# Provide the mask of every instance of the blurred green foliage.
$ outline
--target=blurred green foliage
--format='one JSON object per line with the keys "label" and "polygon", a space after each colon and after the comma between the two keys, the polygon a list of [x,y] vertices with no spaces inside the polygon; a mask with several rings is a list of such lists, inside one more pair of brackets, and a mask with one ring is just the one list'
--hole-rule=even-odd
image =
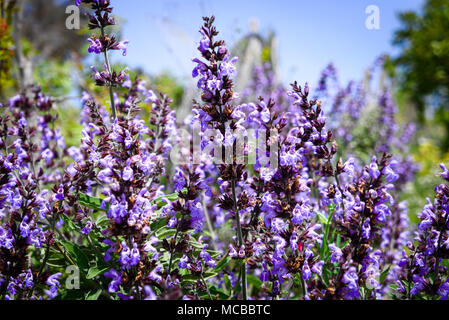
{"label": "blurred green foliage", "polygon": [[161,73],[150,78],[150,85],[155,92],[162,92],[166,94],[173,100],[172,107],[178,107],[181,103],[183,96],[184,92],[184,88],[179,82],[176,77],[174,77],[169,71],[165,71]]}
{"label": "blurred green foliage", "polygon": [[449,0],[426,0],[425,4],[421,13],[407,11],[398,15],[402,26],[394,35],[394,43],[402,49],[400,55],[393,60],[396,69],[396,76],[399,81],[400,87],[409,97],[409,103],[416,107],[418,119],[422,123],[428,120],[440,125],[444,131],[438,141],[443,151],[448,149],[449,145]]}
{"label": "blurred green foliage", "polygon": [[[72,69],[74,66],[72,62],[68,61],[46,60],[41,63],[34,68],[34,78],[37,84],[39,83],[43,91],[52,96],[57,97],[62,97],[66,96],[70,93],[72,89],[73,83],[71,76]],[[47,76],[51,74],[51,77]]]}
{"label": "blurred green foliage", "polygon": [[413,157],[416,162],[420,164],[420,170],[416,175],[414,183],[408,185],[408,187],[401,200],[407,200],[409,211],[409,215],[413,223],[418,223],[417,214],[422,211],[422,209],[426,202],[426,198],[432,199],[434,195],[434,188],[442,182],[438,174],[441,171],[438,165],[441,163],[449,164],[449,152],[442,153],[439,147],[434,144],[430,141],[424,141],[412,148]]}

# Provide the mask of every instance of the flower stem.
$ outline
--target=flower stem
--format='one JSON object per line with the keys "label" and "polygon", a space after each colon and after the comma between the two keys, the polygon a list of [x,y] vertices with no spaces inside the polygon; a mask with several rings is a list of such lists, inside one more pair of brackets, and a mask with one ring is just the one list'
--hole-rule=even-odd
{"label": "flower stem", "polygon": [[[231,182],[232,190],[232,194],[234,203],[235,217],[237,224],[237,235],[239,247],[241,247],[243,244],[242,227],[241,229],[240,217],[238,208],[237,203],[235,188],[235,181],[233,178]],[[243,300],[247,300],[247,291],[246,270],[246,264],[244,260],[241,267],[242,282],[242,286]]]}
{"label": "flower stem", "polygon": [[[109,91],[111,104],[111,108],[113,120],[117,119],[116,118],[116,110],[114,98],[113,94],[112,83],[109,87]],[[112,75],[112,72],[108,55],[108,50],[105,48],[104,52],[105,62],[108,73]],[[104,29],[104,27],[102,27],[101,30],[102,37],[104,38],[105,34]]]}
{"label": "flower stem", "polygon": [[203,192],[202,199],[202,204],[206,221],[207,226],[212,238],[211,240],[213,248],[216,251],[218,251],[218,248],[216,242],[216,234],[213,228],[210,217],[205,200],[205,192]]}
{"label": "flower stem", "polygon": [[206,282],[204,278],[203,273],[201,273],[201,279],[206,289],[206,291],[210,300],[213,300],[212,296]]}
{"label": "flower stem", "polygon": [[[179,229],[181,224],[183,221],[184,216],[182,216],[179,222],[178,221],[176,232],[174,238],[174,246],[176,246],[177,238],[179,233]],[[168,275],[170,274],[173,260],[174,248],[170,248],[170,258],[168,268]]]}

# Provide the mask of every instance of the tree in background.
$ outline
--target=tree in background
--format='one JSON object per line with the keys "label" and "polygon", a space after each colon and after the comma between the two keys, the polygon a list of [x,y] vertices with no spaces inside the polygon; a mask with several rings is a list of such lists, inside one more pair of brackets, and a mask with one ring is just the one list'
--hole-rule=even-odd
{"label": "tree in background", "polygon": [[3,88],[7,87],[12,85],[11,74],[10,69],[11,69],[14,56],[14,52],[12,49],[13,45],[13,41],[11,31],[12,9],[14,5],[14,2],[7,2],[3,0],[0,0],[0,99],[3,99]]}
{"label": "tree in background", "polygon": [[[62,82],[54,79],[69,79],[71,64],[80,60],[83,56],[78,53],[86,41],[85,31],[75,32],[64,27],[64,22],[67,17],[66,6],[74,4],[69,0],[60,1],[50,0],[0,0],[0,44],[0,95],[3,99],[19,89],[23,90],[32,84],[39,82],[45,91],[56,96],[66,95],[71,85],[66,80]],[[51,84],[45,75],[57,73],[61,77],[54,77]],[[85,20],[85,16],[81,15],[80,19]],[[15,63],[11,64],[13,59]]]}
{"label": "tree in background", "polygon": [[402,48],[400,55],[392,60],[396,70],[396,75],[401,89],[412,105],[416,107],[418,120],[422,125],[431,120],[432,125],[438,124],[445,130],[433,130],[429,133],[437,140],[444,151],[449,147],[449,0],[426,0],[422,13],[418,13],[409,11],[401,13],[399,17],[402,25],[400,29],[396,31],[393,43]]}

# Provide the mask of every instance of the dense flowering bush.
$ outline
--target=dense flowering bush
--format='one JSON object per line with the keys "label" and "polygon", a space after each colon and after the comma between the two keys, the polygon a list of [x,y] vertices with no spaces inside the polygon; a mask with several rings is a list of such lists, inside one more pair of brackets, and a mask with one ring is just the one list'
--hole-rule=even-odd
{"label": "dense flowering bush", "polygon": [[[237,58],[232,56],[224,41],[218,39],[213,17],[205,18],[192,76],[197,80],[201,101],[193,101],[192,115],[184,120],[184,128],[177,126],[170,98],[162,93],[156,93],[139,78],[131,79],[127,69],[114,70],[109,60],[109,50],[119,50],[126,55],[128,41],[121,41],[107,34],[108,27],[115,24],[109,0],[77,0],[76,5],[89,5],[89,28],[98,33],[89,38],[89,53],[104,56],[104,69],[91,67],[96,85],[107,87],[110,98],[108,109],[86,92],[82,95],[82,137],[79,147],[67,148],[56,124],[57,118],[53,99],[44,95],[38,86],[27,89],[1,106],[0,129],[0,298],[5,299],[424,299],[446,299],[449,292],[447,263],[449,256],[449,185],[436,186],[434,201],[427,204],[419,216],[421,221],[416,232],[409,223],[406,203],[399,201],[401,191],[413,177],[416,166],[408,155],[407,144],[413,133],[413,126],[397,127],[395,106],[386,88],[375,99],[375,113],[361,83],[341,87],[332,64],[325,69],[313,98],[308,84],[301,86],[294,82],[289,89],[274,85],[267,66],[256,67],[251,85],[240,95],[234,91]],[[143,103],[151,104],[151,118],[142,120],[139,106]],[[441,177],[449,182],[449,172],[443,164]],[[324,104],[330,105],[331,118],[326,118]],[[370,129],[370,117],[380,125]]]}

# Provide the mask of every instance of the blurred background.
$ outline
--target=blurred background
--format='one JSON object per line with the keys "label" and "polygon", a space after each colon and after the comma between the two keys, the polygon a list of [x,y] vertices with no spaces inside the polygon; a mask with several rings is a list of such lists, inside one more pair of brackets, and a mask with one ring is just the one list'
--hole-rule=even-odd
{"label": "blurred background", "polygon": [[[337,133],[343,133],[341,156],[356,155],[360,161],[368,161],[368,155],[383,149],[376,146],[395,132],[374,137],[373,128],[382,124],[390,128],[399,128],[400,135],[394,148],[387,148],[414,162],[408,169],[413,176],[399,196],[408,202],[410,215],[413,220],[437,183],[438,164],[449,160],[449,0],[365,0],[343,1],[321,0],[312,1],[262,0],[233,1],[201,0],[113,0],[117,24],[111,33],[121,39],[130,41],[126,57],[117,52],[111,56],[115,71],[129,65],[131,75],[145,79],[153,89],[168,94],[172,99],[180,122],[191,113],[191,101],[197,94],[196,84],[190,75],[200,36],[198,30],[202,23],[201,17],[215,15],[219,35],[239,58],[236,90],[241,93],[241,101],[257,99],[258,95],[276,96],[280,105],[287,103],[280,98],[291,82],[309,83],[312,93],[321,99]],[[79,123],[82,93],[87,90],[108,106],[108,95],[92,81],[89,66],[102,63],[87,53],[89,31],[84,13],[87,8],[81,7],[79,31],[66,28],[67,8],[76,1],[52,0],[0,0],[0,101],[4,104],[22,88],[38,82],[45,93],[55,97],[58,104],[59,116],[68,145],[79,145],[81,127]],[[344,118],[346,129],[342,129],[342,118],[334,115],[342,101],[349,108],[357,101],[357,114]],[[385,112],[384,92],[390,93],[393,106]],[[375,114],[392,112],[390,119]],[[364,99],[357,99],[362,91]]]}

